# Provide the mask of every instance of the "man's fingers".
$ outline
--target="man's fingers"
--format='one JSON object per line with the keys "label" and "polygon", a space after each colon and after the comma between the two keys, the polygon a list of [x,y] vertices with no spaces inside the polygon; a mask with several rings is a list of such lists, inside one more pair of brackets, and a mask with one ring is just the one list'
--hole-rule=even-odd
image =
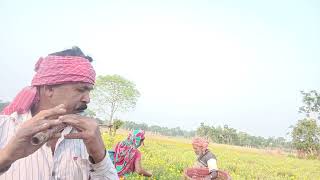
{"label": "man's fingers", "polygon": [[50,128],[60,125],[64,124],[58,119],[56,120],[45,120],[40,123],[35,127],[33,128],[32,133],[32,134],[36,134],[36,133],[44,131],[49,129]]}
{"label": "man's fingers", "polygon": [[75,117],[69,116],[61,116],[63,117],[59,117],[59,121],[60,120],[64,123],[73,127],[81,131],[86,129],[86,125],[85,122],[82,121],[78,119],[75,119]]}
{"label": "man's fingers", "polygon": [[58,116],[63,114],[66,113],[66,110],[64,105],[62,104],[60,105],[59,105],[53,108],[45,110],[40,111],[35,117],[37,120],[43,119],[46,119],[52,116]]}
{"label": "man's fingers", "polygon": [[55,133],[57,134],[53,134],[49,139],[49,140],[59,138],[61,137],[61,133]]}
{"label": "man's fingers", "polygon": [[72,133],[64,135],[65,138],[68,139],[84,139],[85,137],[84,133],[82,132],[78,132],[80,133]]}

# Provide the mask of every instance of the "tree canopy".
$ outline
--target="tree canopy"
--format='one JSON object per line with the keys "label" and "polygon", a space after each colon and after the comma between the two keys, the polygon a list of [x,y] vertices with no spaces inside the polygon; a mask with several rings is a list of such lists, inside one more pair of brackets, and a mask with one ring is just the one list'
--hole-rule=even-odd
{"label": "tree canopy", "polygon": [[298,150],[303,153],[308,154],[306,155],[316,156],[320,155],[320,128],[318,124],[317,119],[319,119],[320,105],[320,95],[317,91],[313,90],[308,92],[301,91],[302,97],[303,106],[299,107],[299,112],[304,114],[306,117],[298,121],[296,125],[291,126],[292,130],[291,134],[293,146]]}
{"label": "tree canopy", "polygon": [[104,76],[98,76],[95,87],[92,93],[92,105],[91,107],[98,117],[104,120],[109,120],[112,124],[116,112],[125,112],[135,107],[139,97],[140,97],[140,93],[137,89],[135,84],[119,75],[106,75]]}

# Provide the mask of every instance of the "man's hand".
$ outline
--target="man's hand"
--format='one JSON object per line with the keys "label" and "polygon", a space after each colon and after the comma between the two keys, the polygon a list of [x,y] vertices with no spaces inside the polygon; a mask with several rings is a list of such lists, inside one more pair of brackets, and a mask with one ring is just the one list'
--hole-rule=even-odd
{"label": "man's hand", "polygon": [[97,123],[94,119],[78,115],[72,114],[73,115],[68,115],[62,116],[59,118],[62,122],[71,126],[78,130],[78,132],[65,135],[65,138],[70,139],[83,139],[84,143],[86,146],[88,154],[92,157],[95,163],[97,163],[103,160],[105,156],[105,149],[103,141],[101,137],[100,131]]}
{"label": "man's hand", "polygon": [[210,174],[210,179],[214,179],[218,177],[218,172],[215,170],[213,170]]}
{"label": "man's hand", "polygon": [[[30,119],[22,123],[15,135],[12,137],[8,143],[1,151],[2,158],[0,158],[0,166],[4,167],[9,166],[15,161],[19,159],[23,158],[33,153],[41,147],[45,142],[41,144],[35,146],[31,144],[31,139],[36,133],[47,130],[51,128],[63,124],[59,119],[51,119],[54,117],[58,117],[66,112],[64,105],[60,105],[50,109],[41,111]],[[58,132],[57,134],[51,134],[49,140],[61,136]]]}

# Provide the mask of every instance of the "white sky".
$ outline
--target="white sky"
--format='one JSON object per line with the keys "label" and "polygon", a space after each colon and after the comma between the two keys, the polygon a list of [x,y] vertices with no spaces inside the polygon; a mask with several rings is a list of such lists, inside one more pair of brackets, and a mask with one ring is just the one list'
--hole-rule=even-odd
{"label": "white sky", "polygon": [[3,85],[0,89],[0,100],[11,100],[19,90],[30,83],[33,75],[33,66],[39,57],[77,45],[85,52],[95,59],[94,65],[99,75],[118,74],[134,82],[141,93],[141,97],[135,110],[126,114],[118,114],[117,116],[126,120],[171,127],[179,126],[184,129],[194,129],[202,122],[212,125],[221,125],[225,124],[253,135],[272,136],[285,136],[289,129],[301,116],[297,113],[301,101],[300,90],[319,89],[320,43],[320,5],[318,1],[267,1],[258,3],[254,1],[167,1],[60,1],[45,2],[41,1],[27,1],[1,0],[0,5],[0,58],[1,74],[0,79]]}

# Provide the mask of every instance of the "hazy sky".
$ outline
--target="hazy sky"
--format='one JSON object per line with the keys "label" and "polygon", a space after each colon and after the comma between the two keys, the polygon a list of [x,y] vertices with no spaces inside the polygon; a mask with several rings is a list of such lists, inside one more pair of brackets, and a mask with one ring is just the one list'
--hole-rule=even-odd
{"label": "hazy sky", "polygon": [[118,114],[117,117],[128,120],[171,127],[179,126],[185,129],[194,129],[202,122],[212,125],[221,125],[225,124],[253,135],[270,136],[285,136],[289,129],[301,116],[297,112],[301,102],[300,90],[320,89],[319,69],[320,65],[320,1],[267,0],[263,1],[223,1],[219,0],[203,1],[199,0],[189,1],[185,0],[131,1],[82,1],[78,0],[32,1],[0,0],[0,58],[1,74],[0,79],[3,84],[0,90],[0,100],[11,100],[20,89],[30,84],[33,74],[33,67],[39,57],[77,45],[86,53],[92,56],[98,75],[119,74],[136,83],[141,95],[135,111],[125,114]]}

